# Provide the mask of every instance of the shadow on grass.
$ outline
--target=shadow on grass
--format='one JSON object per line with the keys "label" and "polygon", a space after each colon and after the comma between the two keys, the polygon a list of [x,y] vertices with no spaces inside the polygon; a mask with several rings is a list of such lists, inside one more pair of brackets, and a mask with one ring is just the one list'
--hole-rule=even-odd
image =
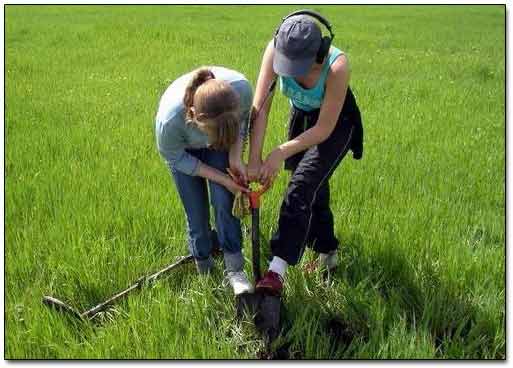
{"label": "shadow on grass", "polygon": [[[420,330],[428,332],[432,339],[436,358],[505,359],[505,346],[497,343],[496,333],[504,323],[504,315],[501,321],[471,301],[469,290],[462,290],[461,284],[440,276],[432,266],[426,265],[417,270],[400,249],[391,242],[373,249],[372,253],[365,252],[362,237],[356,234],[342,247],[340,265],[332,276],[332,282],[346,282],[345,286],[341,284],[342,294],[336,295],[338,288],[320,287],[313,278],[305,277],[305,283],[300,282],[285,303],[287,308],[282,333],[283,341],[271,358],[292,359],[311,358],[315,351],[308,351],[307,340],[324,341],[328,340],[330,355],[324,358],[352,358],[357,352],[360,345],[365,343],[378,344],[392,334],[395,327],[403,320],[414,335]],[[298,324],[306,326],[310,319],[320,320],[319,327],[310,332],[293,325]],[[310,293],[304,292],[303,288],[310,288]],[[291,349],[296,352],[291,356]],[[342,302],[334,302],[338,298]]]}
{"label": "shadow on grass", "polygon": [[[378,247],[372,254],[364,254],[362,237],[356,233],[342,249],[342,257],[340,267],[334,275],[334,279],[343,279],[353,288],[359,287],[362,283],[377,291],[385,303],[385,314],[383,322],[385,336],[400,318],[405,318],[412,331],[419,327],[425,328],[432,336],[439,357],[458,357],[461,353],[467,358],[488,358],[503,359],[506,351],[498,351],[494,345],[496,332],[501,323],[471,302],[469,292],[453,282],[441,279],[436,270],[430,265],[423,266],[421,270],[416,270],[401,250],[391,242]],[[338,318],[336,311],[333,318],[329,320],[327,331],[343,345],[347,345],[351,334],[356,335],[351,327],[351,322]],[[367,340],[369,331],[361,328],[357,332]],[[373,321],[369,321],[368,325],[372,327]]]}

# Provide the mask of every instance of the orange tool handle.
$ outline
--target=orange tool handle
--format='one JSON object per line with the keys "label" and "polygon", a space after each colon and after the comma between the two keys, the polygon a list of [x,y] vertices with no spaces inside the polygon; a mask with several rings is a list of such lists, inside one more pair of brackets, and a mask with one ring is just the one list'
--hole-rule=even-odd
{"label": "orange tool handle", "polygon": [[250,202],[250,207],[254,209],[260,207],[260,198],[269,188],[269,186],[265,186],[267,187],[264,187],[258,191],[252,191],[248,194]]}
{"label": "orange tool handle", "polygon": [[[250,207],[254,209],[260,207],[260,198],[269,188],[269,186],[265,186],[267,187],[264,187],[258,191],[251,191],[245,195],[248,195],[250,203]],[[242,186],[247,188],[248,186],[245,185],[238,180],[238,179],[232,172],[229,168],[227,168],[227,172],[236,183]]]}

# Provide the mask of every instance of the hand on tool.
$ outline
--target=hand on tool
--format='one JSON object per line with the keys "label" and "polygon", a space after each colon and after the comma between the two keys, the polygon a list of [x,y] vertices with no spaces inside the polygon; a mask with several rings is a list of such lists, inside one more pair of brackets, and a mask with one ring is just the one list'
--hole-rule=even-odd
{"label": "hand on tool", "polygon": [[240,159],[231,160],[230,158],[230,164],[229,173],[233,180],[237,182],[239,184],[245,186],[247,186],[248,182],[248,179],[247,168],[243,161],[239,158]]}
{"label": "hand on tool", "polygon": [[261,167],[260,172],[259,180],[261,184],[262,184],[266,187],[270,187],[277,176],[283,164],[284,160],[283,154],[280,148],[276,148],[269,154]]}
{"label": "hand on tool", "polygon": [[248,181],[248,182],[257,181],[259,180],[261,165],[262,167],[262,161],[260,160],[257,162],[249,162],[247,167]]}
{"label": "hand on tool", "polygon": [[[251,182],[244,186],[248,190],[241,192],[235,193],[234,204],[233,203],[232,213],[234,216],[241,219],[250,214],[251,214],[251,208],[258,208],[260,205],[260,197],[269,187],[264,186],[257,182]],[[230,169],[227,169],[227,171],[234,181],[243,187],[243,185]]]}
{"label": "hand on tool", "polygon": [[226,177],[226,180],[224,184],[225,188],[227,189],[235,195],[236,194],[240,192],[247,193],[249,193],[249,189],[239,184],[235,181],[232,179],[228,177]]}
{"label": "hand on tool", "polygon": [[232,194],[237,195],[237,193],[241,192],[245,193],[249,193],[249,188],[248,190],[247,186],[242,185],[238,182],[236,178],[230,174],[230,177],[226,176],[226,179],[223,184]]}

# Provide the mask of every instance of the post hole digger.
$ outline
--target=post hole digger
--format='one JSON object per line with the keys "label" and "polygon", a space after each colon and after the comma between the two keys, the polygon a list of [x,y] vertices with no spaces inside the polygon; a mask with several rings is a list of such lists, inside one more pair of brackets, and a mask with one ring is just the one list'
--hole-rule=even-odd
{"label": "post hole digger", "polygon": [[[255,326],[264,338],[268,350],[271,343],[278,337],[280,330],[280,314],[283,307],[280,297],[269,295],[259,292],[242,294],[238,296],[236,301],[237,307],[237,314],[239,317],[248,312],[254,317]],[[252,266],[255,286],[261,278],[260,257],[260,197],[270,188],[265,186],[258,188],[252,188],[251,183],[249,186],[250,191],[247,196],[249,203],[251,218]],[[272,97],[277,83],[277,78],[274,78],[268,87],[265,97],[258,108],[252,109],[249,119],[249,129],[252,131],[254,123],[260,114]],[[243,185],[230,171],[229,172],[233,179],[241,185]]]}
{"label": "post hole digger", "polygon": [[[246,314],[254,318],[255,325],[258,331],[262,336],[267,346],[276,339],[280,331],[280,313],[282,306],[280,297],[271,295],[256,291],[253,293],[244,293],[236,296],[236,303],[237,317],[242,318]],[[261,278],[260,255],[260,211],[261,197],[268,189],[268,187],[258,185],[255,187],[250,184],[249,187],[250,191],[247,195],[239,194],[234,203],[234,214],[241,218],[247,215],[251,215],[251,254],[254,283],[256,285]],[[237,178],[229,171],[233,179],[237,181]]]}

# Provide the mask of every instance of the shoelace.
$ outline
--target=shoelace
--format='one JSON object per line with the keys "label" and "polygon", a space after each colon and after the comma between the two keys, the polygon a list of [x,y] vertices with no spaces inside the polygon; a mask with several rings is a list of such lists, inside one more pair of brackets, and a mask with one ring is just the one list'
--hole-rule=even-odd
{"label": "shoelace", "polygon": [[248,281],[243,272],[235,272],[231,271],[231,272],[224,271],[224,277],[222,283],[223,286],[226,287],[231,284],[230,283],[230,279],[234,279],[237,281],[246,283]]}
{"label": "shoelace", "polygon": [[228,272],[225,270],[223,273],[223,275],[222,286],[226,288],[229,284]]}

